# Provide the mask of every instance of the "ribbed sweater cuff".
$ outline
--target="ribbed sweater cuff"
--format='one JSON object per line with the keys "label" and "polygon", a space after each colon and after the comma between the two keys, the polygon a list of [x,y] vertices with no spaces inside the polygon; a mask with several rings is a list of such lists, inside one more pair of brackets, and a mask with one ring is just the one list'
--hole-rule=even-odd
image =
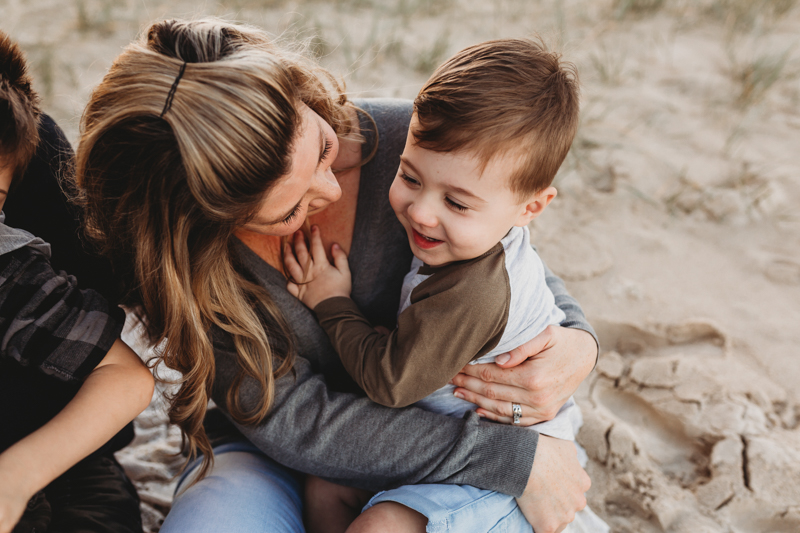
{"label": "ribbed sweater cuff", "polygon": [[539,433],[532,430],[504,425],[482,420],[475,445],[470,456],[470,469],[473,475],[481,479],[480,487],[517,497],[521,496],[527,484],[532,468],[538,441]]}
{"label": "ribbed sweater cuff", "polygon": [[352,299],[347,297],[337,296],[326,299],[320,302],[313,310],[318,319],[324,316],[328,316],[338,314],[343,310],[355,310],[360,314],[358,307]]}
{"label": "ribbed sweater cuff", "polygon": [[583,320],[566,320],[560,324],[563,327],[579,329],[585,331],[591,335],[594,339],[597,346],[597,353],[594,368],[592,369],[596,368],[597,364],[599,360],[600,346],[599,339],[595,331],[591,325],[587,322]]}

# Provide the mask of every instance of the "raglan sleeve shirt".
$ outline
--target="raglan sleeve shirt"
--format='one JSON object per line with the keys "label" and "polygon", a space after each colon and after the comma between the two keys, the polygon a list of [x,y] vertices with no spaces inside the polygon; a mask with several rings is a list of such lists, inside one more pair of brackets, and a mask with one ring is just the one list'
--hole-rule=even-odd
{"label": "raglan sleeve shirt", "polygon": [[80,290],[74,277],[53,270],[46,255],[30,246],[25,246],[0,256],[0,357],[13,360],[24,367],[36,367],[44,373],[66,382],[81,382],[102,360],[120,334],[124,323],[124,312],[119,308],[112,308],[104,298],[92,290]]}
{"label": "raglan sleeve shirt", "polygon": [[412,404],[445,385],[469,362],[491,351],[501,339],[509,317],[510,287],[501,244],[497,245],[480,257],[436,268],[423,265],[418,273],[431,275],[415,287],[411,294],[411,304],[400,313],[397,327],[388,335],[377,332],[350,298],[336,297],[321,302],[313,309],[320,323],[328,334],[347,371],[373,401],[391,407],[402,407]]}

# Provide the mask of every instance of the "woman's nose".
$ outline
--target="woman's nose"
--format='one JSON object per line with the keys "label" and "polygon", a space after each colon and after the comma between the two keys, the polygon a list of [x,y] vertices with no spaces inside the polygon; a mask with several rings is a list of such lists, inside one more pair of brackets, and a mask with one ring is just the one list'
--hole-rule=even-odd
{"label": "woman's nose", "polygon": [[329,203],[337,201],[341,197],[342,193],[341,188],[335,176],[329,167],[325,172],[318,172],[315,181],[315,199],[320,203]]}

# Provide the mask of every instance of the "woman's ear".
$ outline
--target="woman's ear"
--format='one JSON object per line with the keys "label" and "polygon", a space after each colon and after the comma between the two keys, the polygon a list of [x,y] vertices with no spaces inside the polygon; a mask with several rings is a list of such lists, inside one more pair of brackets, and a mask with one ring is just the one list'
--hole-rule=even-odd
{"label": "woman's ear", "polygon": [[557,195],[557,190],[551,186],[540,191],[530,198],[524,206],[524,210],[520,215],[515,223],[515,226],[525,226],[530,223],[533,219],[540,215],[548,205]]}

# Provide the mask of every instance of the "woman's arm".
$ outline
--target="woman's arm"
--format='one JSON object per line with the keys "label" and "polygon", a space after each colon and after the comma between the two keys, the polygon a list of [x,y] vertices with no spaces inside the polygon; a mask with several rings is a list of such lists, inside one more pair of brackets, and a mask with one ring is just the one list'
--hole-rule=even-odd
{"label": "woman's arm", "polygon": [[105,443],[149,404],[153,391],[154,380],[150,372],[136,355],[125,343],[118,339],[96,368],[88,375],[74,398],[53,419],[0,454],[0,533],[9,533],[21,516],[29,499],[61,474]]}
{"label": "woman's arm", "polygon": [[[474,414],[462,419],[440,415],[412,407],[399,409],[383,407],[362,396],[331,391],[323,376],[312,372],[309,362],[298,356],[293,373],[276,380],[274,407],[262,422],[253,426],[235,425],[249,440],[278,462],[297,470],[319,476],[336,483],[376,491],[406,484],[427,483],[467,484],[518,496],[522,494],[528,482],[538,439],[538,433],[482,420]],[[213,398],[225,412],[225,393],[239,370],[230,349],[217,342],[217,371]],[[245,408],[252,408],[259,396],[255,380],[245,378],[242,384],[242,400]]]}
{"label": "woman's arm", "polygon": [[[523,512],[538,533],[552,533],[571,521],[577,511],[583,508],[590,481],[578,462],[575,449],[571,442],[540,436],[535,432],[486,421],[471,413],[462,419],[440,415],[412,407],[399,409],[383,407],[363,397],[330,391],[322,375],[313,373],[306,359],[298,358],[295,364],[296,376],[288,375],[276,380],[274,408],[262,422],[254,426],[235,425],[249,440],[278,462],[302,472],[313,474],[339,484],[375,491],[407,484],[426,483],[467,484],[516,496]],[[224,393],[237,371],[233,358],[219,352],[214,399],[224,412]],[[261,396],[254,394],[255,381],[246,377],[241,390],[252,400]]]}
{"label": "woman's arm", "polygon": [[505,363],[500,363],[502,355],[498,357],[498,365],[468,365],[451,381],[458,387],[454,393],[480,406],[478,414],[499,422],[512,423],[511,403],[517,403],[522,406],[523,414],[520,425],[529,425],[552,419],[591,371],[596,363],[599,351],[597,337],[577,301],[567,291],[563,281],[554,274],[545,263],[546,283],[555,296],[555,303],[566,314],[566,319],[558,326],[550,326],[535,338],[509,353]]}

